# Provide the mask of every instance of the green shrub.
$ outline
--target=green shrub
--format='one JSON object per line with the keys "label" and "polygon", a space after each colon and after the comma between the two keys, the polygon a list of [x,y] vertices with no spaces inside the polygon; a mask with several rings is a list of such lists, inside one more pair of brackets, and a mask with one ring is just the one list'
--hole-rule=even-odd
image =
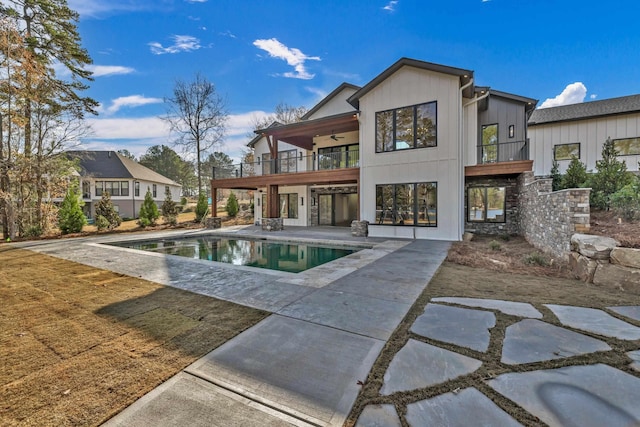
{"label": "green shrub", "polygon": [[634,182],[627,185],[611,195],[610,200],[611,208],[618,214],[627,220],[631,221],[636,220],[640,220],[640,177],[636,177]]}
{"label": "green shrub", "polygon": [[183,196],[180,201],[180,205],[184,207],[188,203],[188,199],[187,198]]}
{"label": "green shrub", "polygon": [[70,185],[60,207],[58,214],[58,226],[62,233],[65,234],[80,232],[87,221],[82,209],[84,202],[80,199],[78,190],[76,185]]}
{"label": "green shrub", "polygon": [[208,210],[209,206],[208,205],[208,201],[206,196],[203,192],[199,196],[195,211],[195,220],[196,222],[200,222],[206,217]]}
{"label": "green shrub", "polygon": [[510,241],[511,237],[509,234],[502,234],[498,237],[502,240],[506,242]]}
{"label": "green shrub", "polygon": [[138,224],[143,227],[151,226],[156,224],[156,222],[160,215],[158,208],[151,194],[150,190],[147,190],[144,200],[140,209],[139,215]]}
{"label": "green shrub", "polygon": [[548,258],[543,254],[539,252],[533,252],[523,257],[523,262],[528,265],[532,265],[547,266],[550,264]]}
{"label": "green shrub", "polygon": [[[109,192],[104,191],[102,195],[101,199],[96,205],[95,212],[96,210],[96,225],[99,231],[105,230],[107,229],[111,230],[117,227],[121,224],[122,220],[119,215],[116,211],[112,202]],[[104,220],[106,220],[106,227],[104,221],[99,226],[98,221],[98,217],[103,217]]]}
{"label": "green shrub", "polygon": [[576,156],[572,156],[572,158],[565,174],[561,180],[561,185],[560,189],[577,188],[583,188],[588,178],[586,167]]}
{"label": "green shrub", "polygon": [[236,197],[234,193],[232,192],[231,192],[228,198],[226,206],[226,211],[229,217],[235,217],[238,213],[239,209],[239,205]]}
{"label": "green shrub", "polygon": [[39,237],[43,234],[42,226],[38,225],[32,225],[28,227],[27,227],[24,233],[24,236],[28,238]]}
{"label": "green shrub", "polygon": [[551,171],[552,185],[552,191],[557,191],[563,188],[561,186],[562,184],[562,176],[559,172],[559,166],[558,162],[554,159],[552,165]]}
{"label": "green shrub", "polygon": [[590,203],[593,208],[604,210],[608,210],[610,206],[610,197],[626,185],[632,183],[634,175],[627,171],[626,162],[617,160],[617,153],[613,142],[609,137],[604,144],[602,150],[602,160],[596,161],[596,166],[597,172],[591,175],[588,184],[592,189],[590,196]]}
{"label": "green shrub", "polygon": [[167,187],[165,191],[165,199],[161,207],[162,215],[166,223],[173,225],[177,225],[177,217],[179,210],[178,205],[172,199],[171,193],[169,188]]}
{"label": "green shrub", "polygon": [[489,248],[494,251],[500,251],[501,249],[501,244],[495,240],[491,240],[493,241],[489,242]]}
{"label": "green shrub", "polygon": [[98,215],[96,219],[95,224],[99,232],[110,228],[110,224],[108,220],[103,216],[102,215]]}

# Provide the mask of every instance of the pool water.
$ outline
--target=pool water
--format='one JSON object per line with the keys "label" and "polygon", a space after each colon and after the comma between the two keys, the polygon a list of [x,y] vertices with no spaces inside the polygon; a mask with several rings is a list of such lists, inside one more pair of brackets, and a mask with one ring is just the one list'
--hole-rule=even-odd
{"label": "pool water", "polygon": [[165,254],[253,267],[296,273],[309,269],[345,256],[358,251],[360,248],[317,245],[312,245],[305,243],[283,242],[249,239],[225,238],[209,236],[193,238],[160,239],[139,241],[109,243],[111,245]]}

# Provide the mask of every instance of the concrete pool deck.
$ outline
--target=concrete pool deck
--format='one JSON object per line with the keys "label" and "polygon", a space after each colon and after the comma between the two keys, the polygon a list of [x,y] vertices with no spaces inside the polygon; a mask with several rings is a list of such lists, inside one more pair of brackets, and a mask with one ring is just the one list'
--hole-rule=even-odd
{"label": "concrete pool deck", "polygon": [[[256,425],[342,425],[360,389],[357,381],[364,381],[381,349],[435,273],[446,256],[450,242],[352,238],[347,228],[291,228],[275,233],[264,233],[255,226],[226,228],[218,231],[205,230],[101,236],[66,240],[27,242],[18,246],[54,256],[269,311],[272,315],[197,361],[110,420],[106,425]],[[336,243],[365,246],[363,250],[327,264],[296,274],[226,265],[221,263],[183,258],[104,245],[102,243],[170,236],[195,235],[207,233],[322,243]]]}

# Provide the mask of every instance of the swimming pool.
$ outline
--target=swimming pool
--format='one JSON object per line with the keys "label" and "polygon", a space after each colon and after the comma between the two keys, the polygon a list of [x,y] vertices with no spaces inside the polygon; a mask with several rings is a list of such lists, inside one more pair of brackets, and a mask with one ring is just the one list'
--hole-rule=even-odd
{"label": "swimming pool", "polygon": [[319,245],[296,242],[280,242],[264,240],[231,238],[211,236],[201,236],[192,238],[171,238],[109,243],[110,245],[152,252],[226,263],[296,273],[309,269],[345,256],[358,251],[361,248]]}

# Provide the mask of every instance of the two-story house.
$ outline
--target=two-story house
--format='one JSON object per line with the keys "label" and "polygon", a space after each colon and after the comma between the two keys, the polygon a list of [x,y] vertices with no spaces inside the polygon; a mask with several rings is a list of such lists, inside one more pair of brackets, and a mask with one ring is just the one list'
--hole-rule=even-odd
{"label": "two-story house", "polygon": [[240,165],[234,178],[212,179],[212,192],[225,188],[255,189],[256,221],[266,218],[283,218],[284,225],[349,225],[352,220],[367,220],[371,236],[459,240],[466,229],[480,229],[484,232],[517,233],[517,186],[513,185],[521,172],[533,170],[529,157],[526,129],[527,121],[536,104],[536,100],[475,86],[473,71],[410,59],[402,58],[364,86],[342,84],[308,112],[301,122],[262,129],[250,144],[254,149],[256,162]]}
{"label": "two-story house", "polygon": [[154,200],[159,207],[165,199],[165,193],[168,188],[173,200],[178,201],[181,195],[181,185],[114,151],[67,151],[67,156],[72,159],[76,159],[78,163],[82,198],[85,203],[83,208],[86,216],[92,220],[95,216],[95,205],[102,198],[103,192],[108,192],[115,208],[122,218],[137,218],[147,190],[151,193]]}

